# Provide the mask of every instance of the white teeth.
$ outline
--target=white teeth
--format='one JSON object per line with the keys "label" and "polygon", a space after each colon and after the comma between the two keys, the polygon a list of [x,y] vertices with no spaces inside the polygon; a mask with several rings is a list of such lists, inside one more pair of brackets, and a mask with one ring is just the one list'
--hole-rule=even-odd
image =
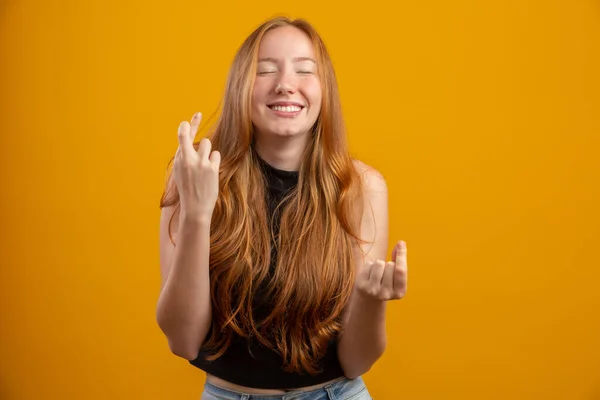
{"label": "white teeth", "polygon": [[301,107],[297,106],[272,106],[271,109],[275,111],[290,112],[297,112],[301,110]]}

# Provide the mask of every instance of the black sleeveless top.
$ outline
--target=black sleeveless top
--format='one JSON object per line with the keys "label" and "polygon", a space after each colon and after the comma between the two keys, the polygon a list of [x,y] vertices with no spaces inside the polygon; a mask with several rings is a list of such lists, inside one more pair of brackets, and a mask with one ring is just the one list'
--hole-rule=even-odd
{"label": "black sleeveless top", "polygon": [[[214,361],[207,361],[204,357],[209,354],[204,348],[200,349],[196,359],[190,360],[190,364],[210,374],[235,384],[249,387],[265,389],[291,389],[320,384],[335,379],[344,375],[337,354],[337,340],[330,342],[325,355],[320,362],[321,373],[317,375],[312,375],[307,372],[303,373],[295,373],[283,371],[283,358],[276,352],[266,347],[255,340],[245,338],[235,335],[230,345],[224,354]],[[258,157],[267,182],[268,196],[269,216],[274,215],[276,206],[290,190],[294,188],[298,181],[298,172],[280,170],[273,167]],[[262,308],[269,305],[259,300],[258,303],[263,303],[254,311],[262,314],[269,311]],[[276,252],[273,251],[271,268],[275,268]]]}

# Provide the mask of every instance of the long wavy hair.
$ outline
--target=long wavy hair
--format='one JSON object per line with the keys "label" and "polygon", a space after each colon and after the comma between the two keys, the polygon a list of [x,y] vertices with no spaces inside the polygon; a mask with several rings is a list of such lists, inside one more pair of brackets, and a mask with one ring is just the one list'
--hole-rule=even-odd
{"label": "long wavy hair", "polygon": [[[220,192],[212,215],[209,264],[213,319],[211,328],[203,346],[211,351],[208,359],[213,360],[221,356],[229,346],[235,334],[256,339],[282,356],[285,371],[319,373],[319,359],[323,356],[328,345],[342,331],[341,316],[353,289],[356,251],[362,240],[359,235],[363,203],[361,179],[349,152],[334,68],[324,43],[314,28],[306,20],[277,17],[267,21],[254,30],[237,51],[228,75],[220,115],[208,135],[214,149],[222,153],[219,180]],[[314,47],[322,93],[322,104],[319,116],[311,130],[299,171],[298,183],[279,205],[280,225],[279,234],[274,237],[267,205],[267,184],[253,145],[255,132],[251,119],[251,99],[256,71],[258,47],[265,33],[276,28],[290,25],[296,27],[308,35]],[[160,203],[161,207],[179,205],[179,197],[173,180],[169,179]],[[268,298],[269,313],[260,317],[252,312],[258,288],[266,288],[260,295]],[[269,272],[272,239],[278,250],[275,272]]]}

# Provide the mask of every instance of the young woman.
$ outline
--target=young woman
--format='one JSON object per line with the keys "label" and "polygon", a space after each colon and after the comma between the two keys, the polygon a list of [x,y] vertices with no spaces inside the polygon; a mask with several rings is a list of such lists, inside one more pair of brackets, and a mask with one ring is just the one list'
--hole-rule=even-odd
{"label": "young woman", "polygon": [[406,294],[407,271],[405,242],[398,242],[392,253],[392,261],[385,262],[388,242],[387,184],[377,170],[349,157],[334,69],[322,39],[307,21],[274,18],[261,25],[246,39],[236,54],[229,74],[221,113],[209,136],[193,144],[201,118],[199,112],[178,128],[179,147],[173,160],[173,168],[161,201],[160,252],[162,283],[157,309],[157,321],[168,340],[171,351],[207,373],[202,399],[371,399],[361,378],[381,356],[386,346],[385,317],[386,301],[401,298]]}

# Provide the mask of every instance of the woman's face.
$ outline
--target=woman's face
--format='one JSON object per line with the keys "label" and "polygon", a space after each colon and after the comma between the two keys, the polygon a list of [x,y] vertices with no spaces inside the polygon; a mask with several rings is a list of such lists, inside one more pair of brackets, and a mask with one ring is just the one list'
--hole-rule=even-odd
{"label": "woman's face", "polygon": [[265,34],[259,47],[257,66],[257,72],[252,95],[252,121],[260,136],[269,136],[291,137],[306,134],[315,123],[320,113],[322,94],[313,47],[309,38],[303,31],[291,26],[274,28]]}

